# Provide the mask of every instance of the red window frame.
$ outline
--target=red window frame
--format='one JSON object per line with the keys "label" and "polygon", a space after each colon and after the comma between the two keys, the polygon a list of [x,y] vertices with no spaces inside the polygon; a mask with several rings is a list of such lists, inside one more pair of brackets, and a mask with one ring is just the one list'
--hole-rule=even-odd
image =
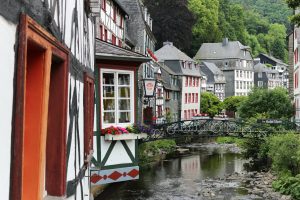
{"label": "red window frame", "polygon": [[189,77],[186,77],[185,86],[188,87],[188,84],[189,80],[188,82]]}
{"label": "red window frame", "polygon": [[294,80],[295,78],[294,85],[295,89],[299,88],[298,87],[298,77],[299,79],[298,74],[298,70],[295,74]]}
{"label": "red window frame", "polygon": [[94,79],[91,77],[86,73],[84,73],[84,97],[83,101],[84,105],[84,153],[85,163],[88,164],[89,162],[88,158],[93,152],[93,136],[94,116],[94,97],[95,93],[94,86]]}
{"label": "red window frame", "polygon": [[120,16],[120,27],[123,28],[123,18],[124,17]]}
{"label": "red window frame", "polygon": [[115,45],[116,45],[116,42],[117,40],[115,35],[112,35],[112,44]]}
{"label": "red window frame", "polygon": [[106,28],[104,31],[104,41],[108,41],[108,30]]}
{"label": "red window frame", "polygon": [[163,116],[162,115],[162,106],[160,105],[156,106],[158,107],[157,110],[158,108],[157,114],[158,116],[157,117]]}
{"label": "red window frame", "polygon": [[100,25],[100,39],[103,40],[103,27],[104,26]]}
{"label": "red window frame", "polygon": [[105,11],[106,11],[106,0],[102,0],[101,8]]}
{"label": "red window frame", "polygon": [[184,118],[186,121],[187,117],[187,110],[184,110]]}
{"label": "red window frame", "polygon": [[189,93],[188,96],[188,103],[191,103],[191,93]]}
{"label": "red window frame", "polygon": [[195,103],[195,95],[196,94],[192,93],[192,103]]}
{"label": "red window frame", "polygon": [[198,103],[198,98],[199,96],[197,92],[195,96],[196,96],[195,99],[196,97],[195,102],[196,103]]}
{"label": "red window frame", "polygon": [[116,22],[117,10],[116,6],[113,6],[113,21]]}
{"label": "red window frame", "polygon": [[162,91],[159,87],[159,89],[157,89],[157,97],[162,97]]}
{"label": "red window frame", "polygon": [[189,94],[185,93],[185,104],[189,103],[188,102],[188,95]]}

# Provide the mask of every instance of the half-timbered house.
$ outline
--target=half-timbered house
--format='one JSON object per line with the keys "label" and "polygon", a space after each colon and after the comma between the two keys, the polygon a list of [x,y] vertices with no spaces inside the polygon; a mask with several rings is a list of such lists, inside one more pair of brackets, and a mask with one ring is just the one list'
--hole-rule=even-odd
{"label": "half-timbered house", "polygon": [[0,143],[0,156],[2,160],[0,189],[1,199],[24,200],[57,199],[90,199],[89,180],[89,158],[91,158],[93,125],[94,101],[94,41],[95,35],[93,13],[100,13],[100,3],[95,0],[36,0],[32,1],[22,0],[3,0],[0,7],[0,78],[1,82],[0,125],[2,132]]}
{"label": "half-timbered house", "polygon": [[95,67],[95,73],[96,113],[95,118],[96,118],[94,142],[94,155],[92,159],[91,180],[91,186],[93,191],[97,191],[97,186],[110,183],[135,179],[139,178],[139,171],[137,153],[137,140],[139,136],[134,134],[114,135],[103,135],[103,130],[107,128],[121,128],[123,129],[136,123],[138,117],[137,113],[138,103],[137,92],[138,94],[138,71],[141,64],[150,60],[150,59],[139,53],[134,52],[125,48],[125,33],[124,22],[128,15],[126,11],[117,0],[103,0],[101,3],[101,9],[100,14],[96,19],[96,27],[95,56],[96,60]]}

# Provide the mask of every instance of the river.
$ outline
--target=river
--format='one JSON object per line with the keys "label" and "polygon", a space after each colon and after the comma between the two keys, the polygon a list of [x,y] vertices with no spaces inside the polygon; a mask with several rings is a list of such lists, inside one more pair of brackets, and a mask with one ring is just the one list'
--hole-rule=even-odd
{"label": "river", "polygon": [[95,199],[100,200],[152,200],[185,200],[194,199],[205,200],[210,199],[219,200],[243,200],[252,199],[243,186],[241,180],[233,180],[229,181],[225,177],[231,174],[242,173],[244,172],[243,164],[247,162],[241,156],[236,149],[229,145],[203,144],[195,144],[187,146],[191,150],[191,154],[172,159],[162,161],[160,164],[150,169],[141,170],[140,179],[136,181],[112,184],[99,196]]}

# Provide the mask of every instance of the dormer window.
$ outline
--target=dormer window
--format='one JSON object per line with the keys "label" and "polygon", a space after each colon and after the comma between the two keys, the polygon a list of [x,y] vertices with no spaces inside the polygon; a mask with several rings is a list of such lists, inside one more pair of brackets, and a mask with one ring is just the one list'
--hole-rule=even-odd
{"label": "dormer window", "polygon": [[192,69],[192,62],[189,62],[188,65],[189,65],[189,69]]}
{"label": "dormer window", "polygon": [[186,68],[186,62],[184,61],[182,61],[182,67],[185,68]]}

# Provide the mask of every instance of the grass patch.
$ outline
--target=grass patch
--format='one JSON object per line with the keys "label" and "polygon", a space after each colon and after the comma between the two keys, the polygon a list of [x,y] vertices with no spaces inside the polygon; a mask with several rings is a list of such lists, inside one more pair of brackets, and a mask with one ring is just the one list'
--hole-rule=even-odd
{"label": "grass patch", "polygon": [[158,141],[149,142],[139,145],[139,151],[138,149],[139,157],[139,164],[142,166],[144,166],[152,162],[154,162],[160,159],[160,156],[163,154],[168,154],[175,150],[176,145],[175,140],[156,140]]}
{"label": "grass patch", "polygon": [[244,142],[244,139],[235,137],[217,137],[216,142],[219,144],[235,144],[239,146],[240,148]]}

